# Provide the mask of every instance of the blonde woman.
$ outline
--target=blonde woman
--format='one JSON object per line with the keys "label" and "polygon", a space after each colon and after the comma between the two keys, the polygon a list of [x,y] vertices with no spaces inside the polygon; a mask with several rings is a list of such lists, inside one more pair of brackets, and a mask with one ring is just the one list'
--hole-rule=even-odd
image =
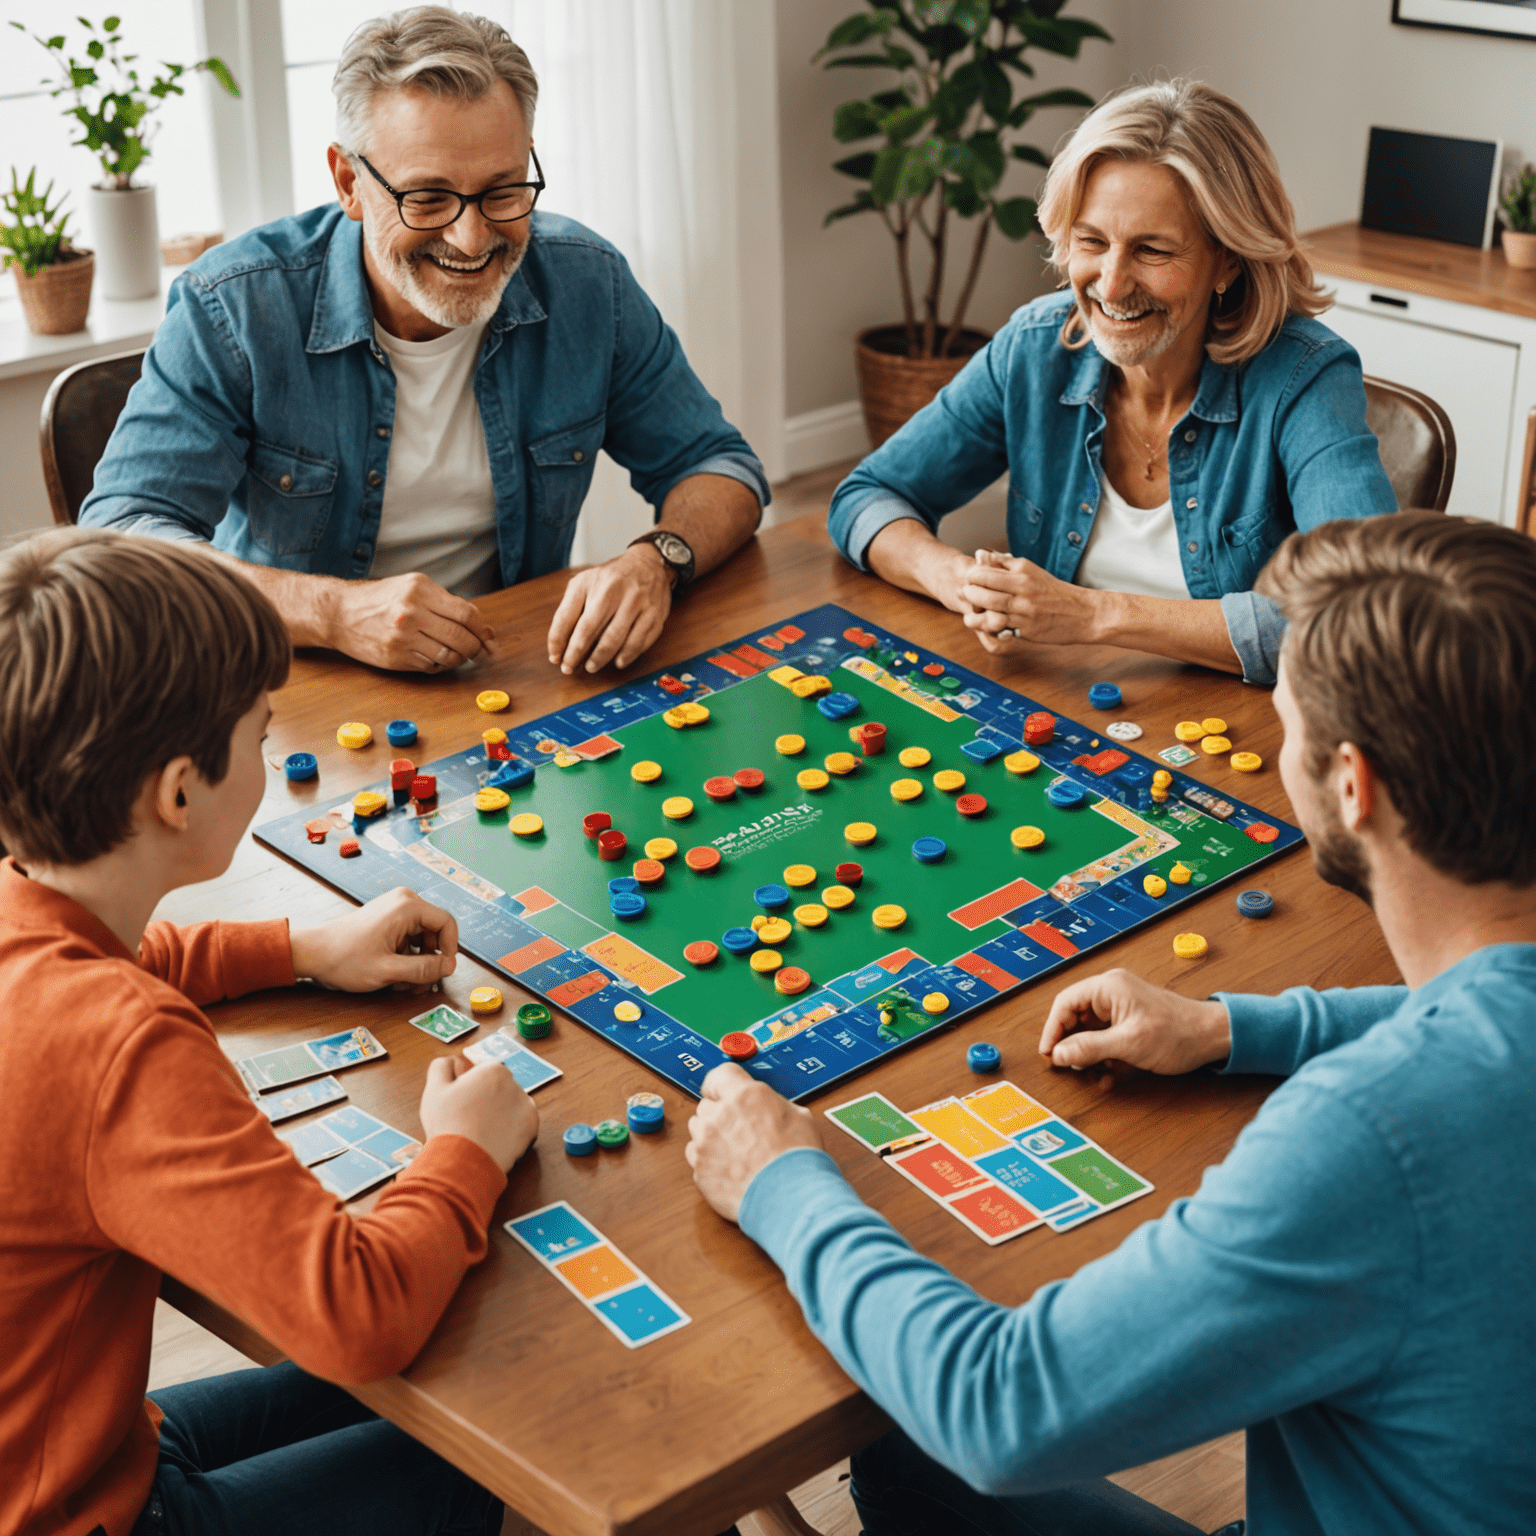
{"label": "blonde woman", "polygon": [[[851,563],[956,610],[988,651],[1005,652],[1017,643],[1111,643],[1272,682],[1283,624],[1276,608],[1250,589],[1269,556],[1287,534],[1328,520],[1394,511],[1397,503],[1367,424],[1360,358],[1314,317],[1329,305],[1297,243],[1294,215],[1269,147],[1251,118],[1232,100],[1200,82],[1174,81],[1127,89],[1100,103],[1056,157],[1040,195],[1039,216],[1065,290],[1023,306],[939,396],[841,483],[828,513],[831,536]],[[1009,555],[962,556],[934,536],[941,519],[1007,472]]]}

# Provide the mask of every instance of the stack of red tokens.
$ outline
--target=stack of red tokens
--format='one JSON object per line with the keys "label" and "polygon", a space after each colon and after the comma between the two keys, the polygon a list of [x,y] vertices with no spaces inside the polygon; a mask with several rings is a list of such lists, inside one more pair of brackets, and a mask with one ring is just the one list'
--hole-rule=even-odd
{"label": "stack of red tokens", "polygon": [[959,795],[955,803],[957,811],[962,815],[968,817],[979,816],[987,810],[988,803],[985,797],[977,793],[966,793]]}
{"label": "stack of red tokens", "polygon": [[836,882],[847,887],[856,887],[862,882],[863,870],[861,865],[855,862],[844,862],[837,865],[834,871]]}
{"label": "stack of red tokens", "polygon": [[717,868],[721,862],[721,856],[718,850],[711,846],[699,846],[685,851],[684,861],[688,868],[696,872],[706,872]]}
{"label": "stack of red tokens", "polygon": [[437,798],[437,783],[435,774],[414,774],[411,784],[411,799],[419,805],[429,803]]}
{"label": "stack of red tokens", "polygon": [[415,776],[415,764],[408,758],[398,758],[391,761],[390,766],[391,788],[395,790],[409,790],[412,786]]}
{"label": "stack of red tokens", "polygon": [[723,1036],[720,1042],[720,1049],[732,1061],[746,1061],[757,1055],[758,1043],[752,1035],[743,1031],[734,1031]]}
{"label": "stack of red tokens", "polygon": [[859,739],[865,758],[882,754],[885,748],[887,729],[881,722],[867,722],[859,728]]}
{"label": "stack of red tokens", "polygon": [[719,948],[714,942],[707,940],[689,942],[684,948],[683,953],[685,959],[695,966],[703,967],[713,963],[719,955]]}
{"label": "stack of red tokens", "polygon": [[604,861],[616,861],[624,856],[627,846],[627,836],[621,831],[612,828],[601,831],[598,835],[597,840],[599,857]]}
{"label": "stack of red tokens", "polygon": [[593,812],[585,815],[582,820],[582,826],[584,834],[588,839],[597,839],[600,833],[612,827],[612,818],[609,813]]}
{"label": "stack of red tokens", "polygon": [[665,865],[660,861],[649,858],[642,858],[634,864],[632,874],[643,885],[654,885],[662,879],[665,873]]}
{"label": "stack of red tokens", "polygon": [[710,800],[717,802],[725,802],[734,798],[738,787],[734,779],[726,776],[715,776],[704,781],[703,787],[705,793]]}
{"label": "stack of red tokens", "polygon": [[765,782],[765,773],[759,768],[747,767],[736,771],[732,776],[734,782],[739,789],[750,792],[761,790]]}
{"label": "stack of red tokens", "polygon": [[1055,717],[1045,710],[1029,714],[1024,721],[1024,735],[1026,744],[1033,746],[1047,744],[1053,739],[1054,731]]}

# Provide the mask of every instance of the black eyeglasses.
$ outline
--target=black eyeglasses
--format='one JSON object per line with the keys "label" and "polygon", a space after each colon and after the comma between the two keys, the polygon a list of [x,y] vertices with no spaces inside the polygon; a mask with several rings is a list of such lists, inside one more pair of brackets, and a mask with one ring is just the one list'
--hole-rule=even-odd
{"label": "black eyeglasses", "polygon": [[363,155],[357,156],[382,187],[395,199],[402,223],[410,229],[427,230],[449,227],[458,221],[467,205],[475,205],[486,220],[493,223],[515,222],[529,216],[546,185],[536,153],[529,147],[537,181],[501,184],[473,196],[442,188],[425,188],[401,192],[391,186]]}

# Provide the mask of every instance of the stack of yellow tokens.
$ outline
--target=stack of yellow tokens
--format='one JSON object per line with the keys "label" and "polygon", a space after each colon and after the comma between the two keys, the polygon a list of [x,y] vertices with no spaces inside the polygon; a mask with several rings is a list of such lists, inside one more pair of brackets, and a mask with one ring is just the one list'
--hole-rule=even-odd
{"label": "stack of yellow tokens", "polygon": [[784,884],[792,888],[801,888],[814,884],[816,879],[815,867],[802,863],[787,866],[782,873]]}
{"label": "stack of yellow tokens", "polygon": [[348,722],[339,727],[336,734],[336,739],[341,746],[355,750],[366,747],[372,740],[373,733],[370,726],[361,722]]}
{"label": "stack of yellow tokens", "polygon": [[510,797],[503,789],[486,787],[479,790],[474,797],[474,804],[477,811],[484,813],[494,813],[505,809],[510,803]]}
{"label": "stack of yellow tokens", "polygon": [[1034,754],[1027,751],[1016,751],[1004,757],[1004,767],[1011,773],[1018,775],[1029,775],[1040,767],[1040,759]]}
{"label": "stack of yellow tokens", "polygon": [[509,707],[511,701],[508,692],[493,689],[483,691],[476,696],[476,705],[481,711],[490,713],[503,711]]}
{"label": "stack of yellow tokens", "polygon": [[923,787],[920,781],[908,778],[894,780],[890,787],[890,793],[893,799],[899,802],[909,802],[920,798],[923,792]]}
{"label": "stack of yellow tokens", "polygon": [[653,783],[663,775],[661,765],[651,760],[642,760],[634,763],[630,770],[630,776],[636,783]]}
{"label": "stack of yellow tokens", "polygon": [[525,838],[533,838],[542,833],[544,826],[541,816],[530,812],[523,812],[512,817],[509,825],[513,834]]}
{"label": "stack of yellow tokens", "polygon": [[773,949],[760,949],[753,952],[750,957],[749,964],[754,971],[761,974],[767,974],[777,970],[783,965],[783,956]]}
{"label": "stack of yellow tokens", "polygon": [[663,815],[670,819],[677,820],[685,819],[693,814],[694,804],[692,800],[684,796],[673,796],[664,800],[661,807]]}
{"label": "stack of yellow tokens", "polygon": [[814,928],[826,924],[829,915],[827,907],[821,904],[809,903],[795,908],[793,916],[802,926]]}
{"label": "stack of yellow tokens", "polygon": [[847,825],[844,830],[845,839],[855,846],[865,846],[873,842],[877,835],[877,829],[874,824],[866,822],[854,822]]}
{"label": "stack of yellow tokens", "polygon": [[827,909],[838,910],[844,909],[852,905],[856,898],[853,890],[843,885],[834,885],[822,890],[822,902]]}
{"label": "stack of yellow tokens", "polygon": [[820,769],[811,768],[800,771],[796,776],[796,783],[803,791],[818,791],[825,788],[830,781],[827,773]]}
{"label": "stack of yellow tokens", "polygon": [[678,707],[679,711],[684,723],[689,726],[697,726],[707,722],[711,718],[711,713],[708,707],[702,704],[690,701]]}
{"label": "stack of yellow tokens", "polygon": [[665,711],[662,717],[665,723],[674,729],[680,730],[686,728],[688,722],[683,714],[681,706],[676,706]]}
{"label": "stack of yellow tokens", "polygon": [[648,858],[663,862],[675,856],[678,844],[673,840],[665,837],[656,837],[648,840],[644,846],[644,852]]}
{"label": "stack of yellow tokens", "polygon": [[1041,846],[1045,840],[1045,835],[1042,829],[1034,826],[1026,825],[1014,828],[1010,833],[1010,842],[1016,849],[1031,849]]}
{"label": "stack of yellow tokens", "polygon": [[824,760],[824,765],[828,772],[841,776],[851,774],[858,766],[860,760],[851,753],[840,751],[829,754]]}
{"label": "stack of yellow tokens", "polygon": [[936,772],[933,777],[934,787],[941,792],[954,793],[964,788],[967,779],[963,772],[953,769],[944,769]]}
{"label": "stack of yellow tokens", "polygon": [[783,943],[792,935],[792,925],[785,919],[769,915],[767,920],[756,930],[761,943],[769,946]]}
{"label": "stack of yellow tokens", "polygon": [[927,766],[931,761],[932,755],[928,748],[917,746],[913,746],[901,750],[898,755],[898,760],[901,766],[910,769],[917,769]]}
{"label": "stack of yellow tokens", "polygon": [[472,1012],[476,1014],[487,1014],[499,1011],[503,1005],[503,996],[497,988],[489,986],[474,988],[470,994],[470,1004]]}
{"label": "stack of yellow tokens", "polygon": [[1208,941],[1202,936],[1195,933],[1183,933],[1175,936],[1173,940],[1174,953],[1181,959],[1193,959],[1203,957],[1208,951]]}
{"label": "stack of yellow tokens", "polygon": [[798,755],[805,750],[806,744],[804,737],[797,734],[790,733],[778,736],[775,740],[775,748],[781,755],[790,756]]}
{"label": "stack of yellow tokens", "polygon": [[875,926],[882,929],[895,929],[905,922],[908,913],[899,905],[889,904],[876,907],[872,914],[872,920]]}

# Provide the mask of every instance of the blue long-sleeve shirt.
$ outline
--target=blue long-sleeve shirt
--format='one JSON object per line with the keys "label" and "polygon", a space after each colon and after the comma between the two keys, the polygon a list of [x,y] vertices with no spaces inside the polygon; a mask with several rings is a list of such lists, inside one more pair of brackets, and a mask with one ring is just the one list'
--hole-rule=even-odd
{"label": "blue long-sleeve shirt", "polygon": [[812,1328],[844,1367],[929,1455],[984,1492],[1021,1493],[1105,1474],[1247,1426],[1249,1536],[1527,1535],[1536,1527],[1536,1113],[1536,945],[1506,945],[1481,950],[1418,989],[1292,990],[1278,997],[1223,996],[1233,1024],[1229,1071],[1290,1074],[1195,1194],[1139,1228],[1115,1251],[1012,1309],[988,1301],[913,1248],[854,1194],[827,1153],[805,1149],[783,1155],[756,1175],[741,1206],[741,1227],[779,1263]]}

